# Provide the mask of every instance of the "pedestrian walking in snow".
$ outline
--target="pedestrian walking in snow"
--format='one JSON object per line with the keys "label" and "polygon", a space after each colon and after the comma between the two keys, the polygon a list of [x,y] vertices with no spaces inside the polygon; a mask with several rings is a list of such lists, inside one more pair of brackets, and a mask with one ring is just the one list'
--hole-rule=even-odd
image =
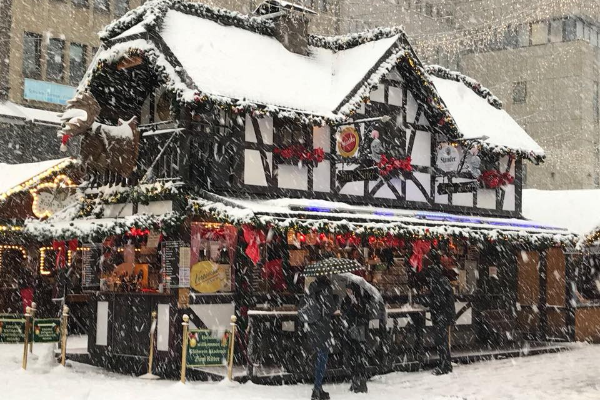
{"label": "pedestrian walking in snow", "polygon": [[333,291],[329,278],[323,275],[317,277],[315,281],[310,284],[307,295],[305,297],[305,305],[300,309],[299,314],[300,320],[305,323],[305,329],[310,348],[316,352],[315,366],[314,385],[311,400],[326,400],[330,398],[329,394],[323,390],[322,384],[326,369],[330,348],[333,343],[332,332],[332,319],[337,309],[337,305],[334,298]]}
{"label": "pedestrian walking in snow", "polygon": [[352,382],[349,390],[356,393],[367,393],[367,360],[366,337],[369,324],[368,302],[367,293],[356,283],[352,282],[347,285],[346,290],[346,296],[343,301],[341,307],[341,313],[346,327],[350,369],[352,377]]}
{"label": "pedestrian walking in snow", "polygon": [[425,261],[428,266],[426,271],[430,292],[428,304],[431,315],[436,347],[439,359],[438,365],[433,373],[437,375],[446,374],[452,372],[451,355],[449,338],[450,328],[454,323],[455,319],[455,311],[453,290],[449,279],[443,274],[439,254],[437,249],[432,249],[428,254]]}

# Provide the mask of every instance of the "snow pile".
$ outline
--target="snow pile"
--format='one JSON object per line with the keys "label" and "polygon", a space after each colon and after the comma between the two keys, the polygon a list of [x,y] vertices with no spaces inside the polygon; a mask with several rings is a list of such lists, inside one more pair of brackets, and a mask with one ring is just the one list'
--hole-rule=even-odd
{"label": "snow pile", "polygon": [[[597,400],[600,396],[597,374],[597,363],[600,356],[600,345],[575,345],[572,350],[560,353],[475,363],[455,366],[453,374],[437,377],[427,371],[406,373],[400,372],[370,378],[368,395],[357,395],[348,391],[349,382],[327,383],[324,388],[335,400],[354,400],[359,399],[386,400],[392,397],[404,400],[476,400],[483,399],[510,400],[554,399],[569,400]],[[225,398],[231,400],[259,400],[266,399],[305,400],[310,398],[312,387],[310,383],[279,386],[264,386],[248,383],[241,385],[230,385],[226,383],[188,381],[185,385],[175,381],[162,380],[149,382],[130,376],[116,374],[97,368],[69,361],[71,368],[64,368],[56,364],[39,366],[34,362],[27,371],[21,370],[21,356],[24,346],[16,344],[0,344],[0,379],[3,399],[33,399],[56,400],[79,399],[126,400],[174,398],[197,398],[201,392],[203,398]],[[35,344],[34,353],[41,355],[44,350],[55,345]]]}

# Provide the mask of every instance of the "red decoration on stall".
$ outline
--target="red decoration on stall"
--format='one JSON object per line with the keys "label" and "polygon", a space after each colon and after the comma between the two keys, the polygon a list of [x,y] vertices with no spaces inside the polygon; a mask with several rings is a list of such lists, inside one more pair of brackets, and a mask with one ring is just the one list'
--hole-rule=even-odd
{"label": "red decoration on stall", "polygon": [[150,233],[149,229],[140,229],[133,227],[131,227],[129,233],[128,233],[129,235],[137,237],[147,235]]}
{"label": "red decoration on stall", "polygon": [[482,172],[478,179],[485,188],[491,189],[495,189],[502,186],[505,186],[514,182],[514,177],[508,172],[502,173],[496,170],[490,170]]}
{"label": "red decoration on stall", "polygon": [[265,242],[266,238],[262,230],[253,228],[251,225],[242,225],[243,233],[245,242],[246,240],[247,246],[245,252],[248,257],[256,264],[260,261],[260,254],[259,245]]}
{"label": "red decoration on stall", "polygon": [[287,287],[283,273],[282,259],[276,259],[266,262],[262,271],[262,275],[264,279],[267,279],[273,284],[272,289],[277,291],[281,291],[287,289]]}
{"label": "red decoration on stall", "polygon": [[304,145],[293,145],[292,146],[281,148],[274,148],[273,153],[280,156],[284,159],[289,160],[294,159],[292,160],[307,161],[312,162],[319,163],[323,161],[325,157],[325,151],[321,148],[316,148],[312,151],[307,149]]}
{"label": "red decoration on stall", "polygon": [[65,268],[67,263],[67,244],[68,246],[68,250],[72,252],[76,251],[78,246],[78,240],[74,239],[67,242],[63,241],[53,241],[52,245],[53,249],[57,252],[56,256],[56,260],[55,262],[56,268]]}
{"label": "red decoration on stall", "polygon": [[431,242],[424,240],[417,240],[412,243],[413,253],[409,260],[411,266],[417,272],[421,272],[423,265],[423,258],[431,248]]}
{"label": "red decoration on stall", "polygon": [[395,171],[404,171],[408,172],[412,171],[411,156],[403,159],[397,159],[393,157],[388,158],[385,154],[382,154],[379,162],[377,165],[379,172],[380,176],[385,176]]}

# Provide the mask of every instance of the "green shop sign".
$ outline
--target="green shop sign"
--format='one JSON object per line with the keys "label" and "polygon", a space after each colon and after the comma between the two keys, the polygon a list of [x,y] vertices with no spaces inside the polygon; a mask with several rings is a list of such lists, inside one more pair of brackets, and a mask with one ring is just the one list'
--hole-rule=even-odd
{"label": "green shop sign", "polygon": [[199,330],[195,329],[189,331],[187,354],[187,367],[223,366],[227,364],[228,352],[230,336],[230,332],[226,332],[222,338],[216,338],[211,335],[211,330]]}
{"label": "green shop sign", "polygon": [[37,343],[45,343],[60,342],[60,319],[35,319],[33,327],[33,341]]}
{"label": "green shop sign", "polygon": [[0,318],[0,343],[20,343],[24,342],[25,336],[25,319]]}

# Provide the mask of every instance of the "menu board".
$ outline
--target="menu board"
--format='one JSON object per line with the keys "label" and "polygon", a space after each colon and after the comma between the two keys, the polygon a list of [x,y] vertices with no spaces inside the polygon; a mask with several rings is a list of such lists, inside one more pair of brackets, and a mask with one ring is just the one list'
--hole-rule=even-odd
{"label": "menu board", "polygon": [[85,289],[99,288],[100,284],[100,277],[102,270],[102,262],[103,248],[102,244],[87,244],[83,246],[82,255],[82,287]]}
{"label": "menu board", "polygon": [[175,288],[179,287],[179,279],[180,257],[180,249],[183,245],[183,243],[179,241],[167,241],[162,244],[162,267],[163,281],[166,288]]}

